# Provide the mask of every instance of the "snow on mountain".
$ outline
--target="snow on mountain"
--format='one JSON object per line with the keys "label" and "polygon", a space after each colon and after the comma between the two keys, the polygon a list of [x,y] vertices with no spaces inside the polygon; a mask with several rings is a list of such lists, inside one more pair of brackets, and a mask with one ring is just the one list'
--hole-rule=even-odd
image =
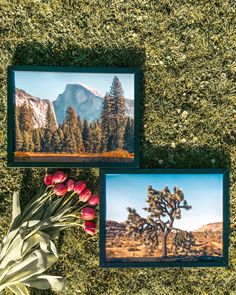
{"label": "snow on mountain", "polygon": [[103,96],[99,91],[92,87],[84,84],[79,83],[81,84],[77,84],[80,85],[85,88],[89,90],[91,92],[96,96],[100,97],[104,97]]}
{"label": "snow on mountain", "polygon": [[55,123],[57,124],[56,116],[54,110],[53,105],[51,101],[47,99],[43,99],[33,96],[29,94],[23,90],[16,88],[15,91],[15,103],[16,107],[22,106],[24,103],[28,106],[30,106],[33,112],[33,121],[32,123],[34,128],[38,128],[45,127],[46,121],[46,116],[48,109],[49,108],[50,108],[53,114],[55,119]]}

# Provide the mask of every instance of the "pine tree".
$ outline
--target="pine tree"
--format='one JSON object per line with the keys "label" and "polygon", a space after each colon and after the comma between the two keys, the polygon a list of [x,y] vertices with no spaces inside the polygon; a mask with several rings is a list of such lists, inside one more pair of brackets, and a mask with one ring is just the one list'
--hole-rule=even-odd
{"label": "pine tree", "polygon": [[61,142],[62,142],[64,138],[64,134],[62,128],[61,124],[60,126],[59,124],[58,131],[57,129],[59,137]]}
{"label": "pine tree", "polygon": [[104,102],[103,111],[101,117],[102,142],[102,151],[117,150],[124,148],[124,141],[125,123],[126,119],[125,114],[125,103],[124,92],[118,77],[114,76],[110,92],[106,94],[104,98]]}
{"label": "pine tree", "polygon": [[35,148],[33,140],[32,135],[31,133],[27,133],[29,134],[29,147],[28,151],[33,152],[34,152]]}
{"label": "pine tree", "polygon": [[[66,144],[66,142],[71,142],[75,143],[74,148],[74,153],[77,152],[82,152],[84,151],[84,147],[82,137],[81,131],[79,126],[78,119],[77,115],[74,109],[70,106],[69,106],[66,112],[66,115],[64,121],[62,125],[62,130],[64,134],[64,136],[67,136],[68,138],[65,141],[64,139],[64,144]],[[70,152],[72,152],[72,148],[70,144]],[[67,135],[68,132],[70,136],[68,137]]]}
{"label": "pine tree", "polygon": [[83,121],[83,125],[82,136],[85,152],[88,153],[92,152],[92,148],[91,144],[92,146],[91,133],[91,129],[87,120],[85,118]]}
{"label": "pine tree", "polygon": [[30,143],[29,133],[27,131],[23,131],[23,135],[22,138],[23,136],[23,141],[21,150],[25,152],[29,151]]}
{"label": "pine tree", "polygon": [[21,132],[25,132],[25,131],[30,133],[33,129],[32,120],[33,122],[33,111],[31,107],[26,104],[26,102],[25,102],[20,106],[19,106],[17,111],[18,123],[19,128]]}
{"label": "pine tree", "polygon": [[15,130],[16,146],[16,151],[21,151],[22,149],[23,142],[23,138],[22,133],[19,127],[19,112],[18,108],[16,108],[15,119]]}
{"label": "pine tree", "polygon": [[108,142],[111,145],[110,141],[112,140],[110,139],[113,135],[111,131],[114,129],[114,119],[111,114],[112,106],[112,97],[108,94],[110,93],[106,93],[105,98],[104,96],[103,110],[101,114],[101,131],[102,135],[101,144],[101,152],[105,152],[109,150],[108,146]]}
{"label": "pine tree", "polygon": [[127,121],[126,122],[125,128],[124,141],[124,149],[129,152],[132,153],[134,152],[134,120],[128,117]]}
{"label": "pine tree", "polygon": [[44,135],[41,140],[42,151],[45,152],[50,152],[52,151],[51,146],[52,132],[50,129],[46,128],[44,131]]}
{"label": "pine tree", "polygon": [[79,152],[84,152],[85,150],[83,142],[81,128],[80,130],[79,126],[77,126],[73,133],[74,137],[75,137],[76,147],[76,151]]}
{"label": "pine tree", "polygon": [[42,136],[41,141],[42,151],[46,152],[50,152],[52,151],[51,142],[53,133],[57,130],[57,127],[54,115],[51,107],[51,103],[48,103],[48,106],[46,116],[46,126],[45,128],[43,138]]}
{"label": "pine tree", "polygon": [[110,92],[110,94],[113,98],[114,103],[113,104],[113,113],[115,118],[116,126],[115,135],[116,133],[115,145],[114,149],[123,149],[124,147],[124,142],[125,122],[125,103],[124,92],[119,79],[117,76],[114,76]]}
{"label": "pine tree", "polygon": [[82,121],[80,117],[80,116],[77,117],[78,127],[79,127],[81,132],[82,132],[83,126]]}
{"label": "pine tree", "polygon": [[63,132],[62,127],[60,124],[57,130],[58,135],[59,139],[59,148],[60,146],[59,150],[60,152],[63,151],[64,139],[65,137]]}
{"label": "pine tree", "polygon": [[39,129],[34,129],[33,132],[32,138],[34,145],[34,152],[39,152],[41,151],[40,136]]}
{"label": "pine tree", "polygon": [[58,153],[61,152],[62,148],[62,141],[61,141],[59,133],[60,133],[59,129],[55,131],[54,132],[51,139],[51,148],[52,152]]}
{"label": "pine tree", "polygon": [[48,106],[46,116],[46,128],[50,130],[52,134],[57,128],[57,126],[54,114],[52,109],[51,102],[48,102]]}
{"label": "pine tree", "polygon": [[64,125],[68,126],[69,128],[73,130],[78,127],[78,121],[76,112],[73,107],[69,106],[67,109],[65,118],[63,124]]}
{"label": "pine tree", "polygon": [[43,128],[38,128],[39,139],[40,143],[40,150],[38,151],[42,152],[43,151],[43,147],[44,139],[45,129]]}
{"label": "pine tree", "polygon": [[91,134],[92,144],[91,142],[92,151],[93,153],[97,153],[101,152],[101,130],[100,126],[97,122],[93,124],[92,123],[91,130]]}
{"label": "pine tree", "polygon": [[64,142],[63,147],[64,145],[63,151],[66,152],[71,153],[75,153],[76,141],[74,136],[72,132],[72,135],[71,133],[67,133],[64,138]]}
{"label": "pine tree", "polygon": [[23,141],[23,137],[19,128],[17,126],[16,128],[16,151],[21,151],[22,149]]}
{"label": "pine tree", "polygon": [[26,102],[25,101],[22,105],[17,108],[16,117],[16,140],[18,141],[17,148],[21,146],[21,150],[26,152],[27,151],[33,151],[34,149],[34,145],[32,140],[33,124],[32,125],[33,117],[33,111],[31,107],[26,104]]}

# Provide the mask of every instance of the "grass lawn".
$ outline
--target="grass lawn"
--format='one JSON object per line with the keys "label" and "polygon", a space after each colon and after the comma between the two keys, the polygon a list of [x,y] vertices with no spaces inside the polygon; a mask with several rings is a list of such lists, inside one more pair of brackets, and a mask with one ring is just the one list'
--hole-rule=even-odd
{"label": "grass lawn", "polygon": [[[213,1],[202,0],[170,1],[136,0],[132,1],[116,0],[30,0],[0,0],[0,29],[1,33],[0,54],[0,155],[1,159],[0,176],[0,234],[2,238],[6,232],[10,221],[12,194],[14,190],[20,190],[23,206],[36,190],[45,169],[10,169],[6,167],[6,112],[7,90],[6,73],[8,65],[40,65],[122,67],[127,66],[138,66],[142,69],[141,150],[141,167],[207,168],[220,167],[229,167],[231,171],[231,229],[230,264],[229,268],[159,269],[99,269],[98,264],[99,251],[98,244],[98,237],[88,238],[78,229],[65,231],[58,243],[60,259],[50,272],[64,275],[68,281],[67,295],[114,295],[178,295],[232,295],[236,293],[236,236],[235,153],[235,135],[236,65],[235,18],[236,2],[231,0]],[[70,174],[86,180],[94,191],[98,191],[98,169],[74,169],[66,171]],[[49,291],[41,292],[35,291],[31,294],[54,294]]]}

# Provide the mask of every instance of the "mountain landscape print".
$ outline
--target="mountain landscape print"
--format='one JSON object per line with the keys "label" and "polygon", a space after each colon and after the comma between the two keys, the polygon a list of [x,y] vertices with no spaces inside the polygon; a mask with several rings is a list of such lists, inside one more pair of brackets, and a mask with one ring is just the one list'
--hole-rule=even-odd
{"label": "mountain landscape print", "polygon": [[15,107],[15,138],[14,155],[15,161],[24,162],[80,162],[84,163],[97,162],[132,163],[134,159],[134,139],[135,133],[134,114],[135,100],[134,73],[79,73],[31,71],[15,71],[14,103]]}

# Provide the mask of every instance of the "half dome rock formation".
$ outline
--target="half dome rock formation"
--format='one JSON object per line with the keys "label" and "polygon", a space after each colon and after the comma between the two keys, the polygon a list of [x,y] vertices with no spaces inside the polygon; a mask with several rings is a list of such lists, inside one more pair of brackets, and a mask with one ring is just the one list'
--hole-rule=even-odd
{"label": "half dome rock formation", "polygon": [[57,99],[53,103],[57,119],[59,124],[63,122],[67,108],[70,106],[74,108],[76,112],[80,117],[82,119],[86,119],[90,122],[99,119],[102,111],[103,105],[103,96],[98,96],[98,92],[93,91],[80,84],[67,84],[65,89],[63,93],[58,95]]}
{"label": "half dome rock formation", "polygon": [[15,103],[16,107],[20,107],[24,104],[32,109],[33,116],[33,120],[32,125],[33,123],[33,128],[45,128],[45,127],[47,123],[46,117],[49,111],[50,113],[51,111],[54,122],[57,127],[57,120],[55,115],[53,106],[51,101],[47,99],[43,99],[33,96],[29,94],[23,90],[16,88],[15,91]]}

